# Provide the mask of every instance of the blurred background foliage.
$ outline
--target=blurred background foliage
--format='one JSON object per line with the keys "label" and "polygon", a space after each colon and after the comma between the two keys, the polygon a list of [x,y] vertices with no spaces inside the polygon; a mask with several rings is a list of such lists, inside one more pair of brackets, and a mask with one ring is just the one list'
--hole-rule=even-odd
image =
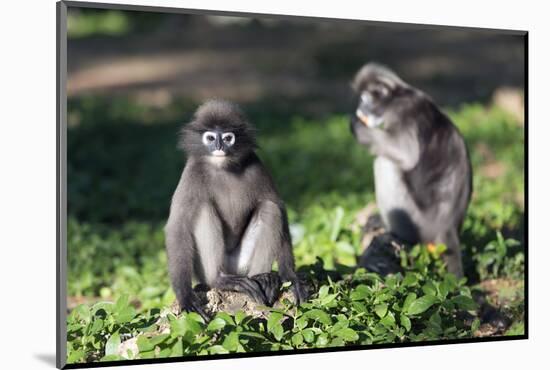
{"label": "blurred background foliage", "polygon": [[[313,264],[318,255],[329,270],[354,266],[360,253],[359,230],[354,224],[357,214],[373,198],[372,157],[349,135],[348,116],[354,101],[348,83],[362,63],[373,60],[389,65],[407,81],[430,93],[446,110],[466,138],[474,167],[474,194],[462,235],[466,272],[471,286],[483,285],[487,281],[514,281],[512,293],[507,284],[507,304],[523,307],[524,237],[524,203],[523,40],[518,36],[496,32],[371,24],[364,22],[337,22],[274,18],[267,19],[151,13],[70,8],[68,22],[68,126],[68,284],[69,306],[129,295],[134,306],[144,309],[167,306],[175,299],[167,277],[163,230],[171,198],[185,163],[184,154],[175,149],[178,131],[202,100],[216,96],[239,102],[259,131],[260,156],[272,173],[288,208],[298,267]],[[522,326],[523,312],[520,307],[516,320]]]}

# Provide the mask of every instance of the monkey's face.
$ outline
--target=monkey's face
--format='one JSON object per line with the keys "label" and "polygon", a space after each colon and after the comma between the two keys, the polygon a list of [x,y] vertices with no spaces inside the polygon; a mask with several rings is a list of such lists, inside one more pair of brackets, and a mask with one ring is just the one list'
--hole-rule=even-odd
{"label": "monkey's face", "polygon": [[202,133],[202,142],[206,149],[209,155],[216,157],[225,157],[231,154],[231,149],[236,141],[236,137],[234,133],[229,131],[225,132],[221,130],[216,130],[212,131],[206,131]]}
{"label": "monkey's face", "polygon": [[200,106],[194,116],[194,120],[185,126],[183,130],[180,145],[189,157],[198,157],[207,158],[210,162],[220,165],[237,164],[253,151],[256,146],[254,131],[238,107],[228,102],[219,100],[211,100]]}
{"label": "monkey's face", "polygon": [[368,84],[361,90],[359,94],[357,107],[355,115],[359,122],[369,128],[374,128],[383,124],[383,116],[387,108],[391,101],[391,89],[383,83],[374,81]]}
{"label": "monkey's face", "polygon": [[369,63],[360,68],[351,84],[357,97],[357,104],[351,119],[351,128],[353,133],[359,142],[365,144],[369,144],[372,138],[373,129],[383,129],[387,131],[391,130],[390,125],[392,125],[394,120],[390,118],[393,114],[400,104],[400,99],[407,90],[409,86],[399,78],[394,72],[383,66],[373,63]]}

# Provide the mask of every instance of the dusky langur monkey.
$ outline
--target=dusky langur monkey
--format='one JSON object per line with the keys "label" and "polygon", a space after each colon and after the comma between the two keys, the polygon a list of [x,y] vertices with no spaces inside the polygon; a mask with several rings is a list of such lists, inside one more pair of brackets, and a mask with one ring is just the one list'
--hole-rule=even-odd
{"label": "dusky langur monkey", "polygon": [[472,188],[472,171],[468,151],[462,136],[450,120],[426,94],[402,81],[395,73],[382,66],[371,63],[361,67],[351,84],[358,98],[357,108],[351,119],[351,130],[358,142],[366,146],[375,157],[374,172],[376,201],[386,228],[393,234],[408,243],[443,243],[448,247],[444,257],[449,272],[461,277],[463,272],[459,240],[459,233],[470,200]]}
{"label": "dusky langur monkey", "polygon": [[[170,213],[165,229],[166,244],[171,282],[181,309],[187,311],[195,311],[207,317],[192,288],[192,277],[209,287],[246,293],[259,303],[272,305],[278,297],[281,280],[290,281],[298,304],[306,298],[306,293],[296,276],[291,240],[285,207],[269,173],[255,153],[256,144],[254,132],[244,115],[237,106],[225,101],[211,100],[199,107],[192,121],[183,127],[180,146],[187,154],[187,161],[171,202]],[[271,274],[273,261],[278,263],[278,274]]]}

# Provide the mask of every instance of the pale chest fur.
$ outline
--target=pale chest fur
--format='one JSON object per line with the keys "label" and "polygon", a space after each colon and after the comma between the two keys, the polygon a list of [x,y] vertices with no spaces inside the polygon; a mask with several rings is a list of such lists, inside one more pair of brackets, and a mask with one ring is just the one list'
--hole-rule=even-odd
{"label": "pale chest fur", "polygon": [[401,171],[394,162],[384,157],[379,156],[375,160],[374,164],[375,184],[376,202],[385,225],[395,232],[399,233],[400,226],[391,215],[397,211],[406,213],[414,223],[419,223],[421,215],[404,182]]}
{"label": "pale chest fur", "polygon": [[249,182],[242,178],[231,174],[214,175],[210,179],[211,182],[209,187],[212,191],[211,198],[220,216],[228,230],[227,231],[232,233],[236,236],[241,233],[256,202],[252,199],[254,193],[250,187]]}

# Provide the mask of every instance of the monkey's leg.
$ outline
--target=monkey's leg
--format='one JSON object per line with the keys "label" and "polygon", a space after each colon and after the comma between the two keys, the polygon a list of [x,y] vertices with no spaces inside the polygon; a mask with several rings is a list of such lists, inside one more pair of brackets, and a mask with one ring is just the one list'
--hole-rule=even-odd
{"label": "monkey's leg", "polygon": [[447,248],[443,256],[445,263],[446,261],[447,269],[450,273],[454,274],[459,278],[463,277],[464,273],[463,272],[462,260],[459,239],[456,230],[450,229],[442,234],[442,235],[436,238],[436,242],[445,244]]}
{"label": "monkey's leg", "polygon": [[[292,289],[298,304],[307,299],[307,292],[300,282],[296,275],[290,235],[285,210],[279,205],[270,201],[264,201],[259,207],[257,213],[257,223],[259,231],[257,232],[256,243],[257,246],[252,254],[252,258],[248,275],[251,276],[271,271],[272,267],[273,261],[277,259],[278,269],[278,273],[281,281],[290,281],[292,284]],[[262,286],[267,298],[275,302],[279,296],[280,286],[280,281],[275,279],[262,279]]]}
{"label": "monkey's leg", "polygon": [[227,256],[225,252],[225,247],[222,224],[218,214],[212,206],[208,205],[203,207],[200,212],[197,220],[194,234],[199,255],[202,269],[200,278],[211,288],[241,292],[247,294],[257,301],[266,304],[267,300],[258,283],[245,276],[241,276],[225,273]]}
{"label": "monkey's leg", "polygon": [[243,234],[239,247],[231,253],[229,270],[239,275],[247,276],[257,284],[259,285],[266,299],[265,304],[272,305],[278,298],[280,291],[281,282],[278,275],[271,273],[276,251],[280,247],[277,240],[281,240],[274,228],[281,224],[278,206],[274,203],[270,202],[262,202],[254,212]]}

